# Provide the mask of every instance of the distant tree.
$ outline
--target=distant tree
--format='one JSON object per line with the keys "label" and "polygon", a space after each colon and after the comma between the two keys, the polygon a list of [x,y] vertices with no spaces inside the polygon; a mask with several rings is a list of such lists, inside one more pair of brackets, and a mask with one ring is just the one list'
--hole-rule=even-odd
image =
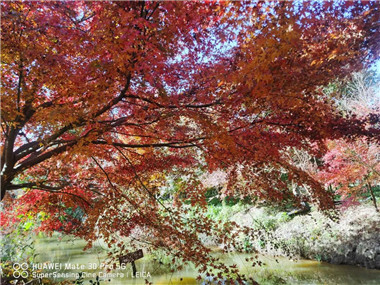
{"label": "distant tree", "polygon": [[[321,181],[336,188],[338,193],[342,195],[343,199],[350,197],[349,201],[353,202],[357,200],[357,195],[364,192],[369,192],[375,208],[379,211],[377,205],[373,189],[380,184],[380,147],[378,141],[373,141],[363,137],[351,141],[343,140],[331,140],[327,142],[328,151],[323,158],[327,166],[325,169],[317,174]],[[341,87],[341,96],[337,103],[338,107],[346,114],[353,114],[359,118],[363,118],[380,112],[379,80],[376,77],[376,73],[369,71],[363,71],[353,74],[351,82]],[[379,122],[374,122],[373,126],[380,128]]]}
{"label": "distant tree", "polygon": [[353,142],[347,142],[343,140],[329,141],[328,146],[329,152],[323,158],[327,165],[326,169],[318,174],[321,180],[337,189],[337,192],[341,195],[343,199],[350,197],[351,201],[355,201],[358,194],[365,192],[369,192],[375,208],[379,211],[377,206],[376,199],[373,190],[374,186],[380,185],[380,159],[379,161],[380,146],[376,143],[369,142],[364,139],[358,139]]}

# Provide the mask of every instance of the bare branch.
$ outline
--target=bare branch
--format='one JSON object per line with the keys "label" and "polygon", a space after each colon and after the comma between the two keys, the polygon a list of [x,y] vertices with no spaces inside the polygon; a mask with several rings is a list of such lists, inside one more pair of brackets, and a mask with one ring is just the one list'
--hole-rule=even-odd
{"label": "bare branch", "polygon": [[128,148],[159,148],[163,147],[174,148],[189,148],[197,146],[192,142],[194,142],[206,139],[206,137],[202,137],[202,138],[193,139],[191,140],[174,142],[162,143],[141,144],[129,144],[114,142],[108,143],[110,142],[104,141],[92,141],[93,144],[97,144],[110,145],[117,147]]}
{"label": "bare branch", "polygon": [[168,211],[171,212],[165,205],[155,197],[153,193],[149,190],[141,179],[136,170],[134,166],[128,157],[116,146],[115,147],[118,151],[128,163],[132,168],[136,178],[149,195],[152,198],[156,201],[164,208]]}

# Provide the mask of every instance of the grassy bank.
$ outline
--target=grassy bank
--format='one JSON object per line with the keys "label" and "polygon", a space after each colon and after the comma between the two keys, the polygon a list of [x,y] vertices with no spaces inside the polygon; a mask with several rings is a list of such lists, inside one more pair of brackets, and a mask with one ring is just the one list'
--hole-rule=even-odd
{"label": "grassy bank", "polygon": [[[223,204],[209,207],[208,216],[217,221],[225,221],[230,220],[235,221],[238,225],[248,227],[260,234],[253,237],[241,236],[242,241],[247,251],[255,249],[260,253],[275,255],[285,255],[292,258],[305,258],[337,264],[346,264],[363,266],[367,268],[373,268],[380,269],[380,245],[379,241],[380,225],[380,216],[370,204],[364,204],[339,210],[339,219],[331,219],[319,211],[313,210],[309,214],[291,217],[285,212],[269,207],[254,207],[250,205],[238,204],[232,206]],[[204,242],[212,246],[212,241],[204,237]]]}

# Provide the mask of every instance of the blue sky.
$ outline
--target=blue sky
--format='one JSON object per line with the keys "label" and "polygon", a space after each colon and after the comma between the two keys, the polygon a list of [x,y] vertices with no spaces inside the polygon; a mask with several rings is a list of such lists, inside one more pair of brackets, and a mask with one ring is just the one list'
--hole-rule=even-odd
{"label": "blue sky", "polygon": [[[377,77],[379,77],[380,79],[380,58],[379,61],[378,59],[374,65],[373,64],[372,70],[373,68],[376,72]],[[377,96],[380,97],[380,84],[378,84],[377,87]]]}
{"label": "blue sky", "polygon": [[376,72],[380,77],[380,60],[377,60],[378,61],[374,64],[373,68],[377,71]]}

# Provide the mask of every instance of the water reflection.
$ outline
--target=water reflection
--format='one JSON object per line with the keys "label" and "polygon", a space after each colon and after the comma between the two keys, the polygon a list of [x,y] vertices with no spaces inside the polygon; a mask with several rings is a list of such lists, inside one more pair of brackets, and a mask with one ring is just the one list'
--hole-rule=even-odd
{"label": "water reflection", "polygon": [[[249,277],[252,277],[261,284],[333,284],[352,285],[363,284],[380,284],[380,270],[370,270],[354,266],[340,265],[335,265],[307,260],[291,261],[285,258],[277,258],[262,256],[260,258],[265,265],[260,267],[252,267],[250,263],[245,261],[249,254],[222,254],[218,252],[214,254],[217,254],[223,262],[230,265],[237,264],[242,273]],[[81,240],[72,240],[68,237],[61,239],[54,237],[37,238],[36,243],[36,262],[41,263],[46,262],[68,264],[66,263],[74,264],[85,265],[88,276],[84,284],[89,284],[91,274],[98,275],[106,270],[100,270],[101,264],[106,255],[104,249],[99,245],[89,250],[84,252],[83,249],[85,242]],[[145,257],[136,261],[136,266],[139,273],[138,278],[133,278],[130,267],[113,271],[117,273],[123,274],[123,276],[119,275],[115,278],[110,278],[109,276],[101,275],[101,284],[111,284],[116,285],[127,284],[136,285],[145,284],[145,278],[154,284],[200,284],[195,280],[198,275],[195,269],[191,265],[182,270],[177,272],[171,273],[163,266]]]}

